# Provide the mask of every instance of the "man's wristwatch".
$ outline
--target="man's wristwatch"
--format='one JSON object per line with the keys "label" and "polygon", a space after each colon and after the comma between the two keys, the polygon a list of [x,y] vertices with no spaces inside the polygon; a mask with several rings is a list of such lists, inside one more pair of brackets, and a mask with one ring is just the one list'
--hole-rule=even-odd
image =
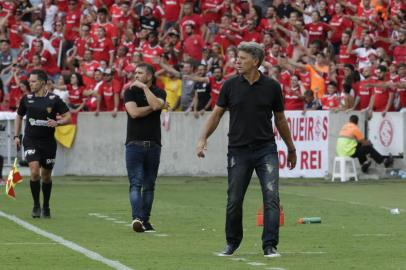
{"label": "man's wristwatch", "polygon": [[16,135],[13,137],[13,141],[14,140],[17,138],[21,140],[22,135],[21,137],[21,135]]}
{"label": "man's wristwatch", "polygon": [[292,149],[288,150],[288,153],[295,153],[296,151],[296,149]]}

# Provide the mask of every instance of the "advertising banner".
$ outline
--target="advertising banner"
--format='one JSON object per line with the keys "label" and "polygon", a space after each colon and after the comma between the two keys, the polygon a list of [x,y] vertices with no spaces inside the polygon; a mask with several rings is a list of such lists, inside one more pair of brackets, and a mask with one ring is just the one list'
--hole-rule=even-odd
{"label": "advertising banner", "polygon": [[297,165],[295,169],[291,170],[287,167],[287,161],[288,153],[285,144],[274,126],[276,136],[275,138],[278,146],[280,169],[280,177],[324,177],[328,172],[328,145],[329,123],[329,111],[308,111],[304,116],[301,111],[285,111],[285,113],[296,149],[297,159]]}

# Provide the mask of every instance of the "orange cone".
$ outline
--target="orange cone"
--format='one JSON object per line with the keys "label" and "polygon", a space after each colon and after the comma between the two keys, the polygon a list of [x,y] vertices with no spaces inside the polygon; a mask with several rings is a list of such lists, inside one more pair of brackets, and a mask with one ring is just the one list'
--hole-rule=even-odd
{"label": "orange cone", "polygon": [[[257,212],[256,219],[256,225],[259,226],[263,226],[263,207],[260,207]],[[284,217],[285,219],[284,212],[282,204],[280,207],[280,211],[279,224],[280,227],[284,225]]]}

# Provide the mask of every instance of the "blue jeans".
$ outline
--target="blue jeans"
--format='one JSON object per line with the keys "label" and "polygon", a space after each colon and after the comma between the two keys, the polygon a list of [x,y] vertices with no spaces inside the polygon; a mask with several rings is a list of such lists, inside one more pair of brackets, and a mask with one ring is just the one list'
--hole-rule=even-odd
{"label": "blue jeans", "polygon": [[229,148],[228,157],[228,195],[226,217],[226,227],[225,225],[227,243],[234,246],[239,246],[243,237],[243,202],[246,191],[251,179],[253,171],[255,170],[259,179],[262,191],[264,210],[264,224],[262,236],[262,245],[263,249],[271,246],[276,247],[279,241],[279,215],[280,211],[279,204],[279,192],[278,188],[279,176],[279,165],[276,143],[261,143],[263,144],[234,148]]}
{"label": "blue jeans", "polygon": [[149,221],[152,206],[154,197],[155,182],[157,177],[160,160],[161,147],[157,144],[145,145],[132,144],[130,143],[126,145],[126,164],[130,186],[129,191],[129,197],[132,209],[132,216],[133,220],[137,218],[143,221]]}

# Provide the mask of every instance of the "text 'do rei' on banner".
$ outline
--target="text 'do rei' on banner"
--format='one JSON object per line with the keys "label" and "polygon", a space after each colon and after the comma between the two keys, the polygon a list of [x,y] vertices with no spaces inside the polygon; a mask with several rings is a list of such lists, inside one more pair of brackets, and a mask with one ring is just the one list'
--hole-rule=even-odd
{"label": "text 'do rei' on banner", "polygon": [[275,126],[274,125],[275,138],[278,148],[280,173],[280,177],[324,177],[328,171],[328,155],[329,111],[308,111],[304,116],[301,111],[285,111],[285,114],[291,133],[296,150],[297,158],[297,164],[295,169],[289,170],[287,166],[287,159],[288,155],[286,147]]}

